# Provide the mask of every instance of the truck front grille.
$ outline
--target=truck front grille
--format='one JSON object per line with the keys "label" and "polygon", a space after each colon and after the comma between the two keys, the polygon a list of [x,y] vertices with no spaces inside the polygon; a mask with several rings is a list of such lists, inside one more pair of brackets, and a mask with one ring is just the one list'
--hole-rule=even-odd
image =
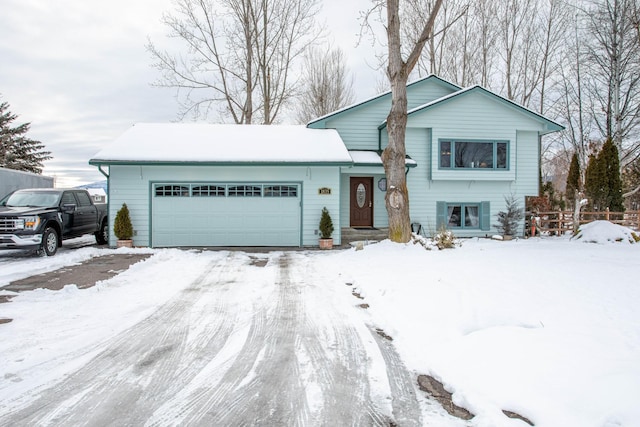
{"label": "truck front grille", "polygon": [[11,232],[16,230],[16,226],[17,218],[0,218],[0,232]]}

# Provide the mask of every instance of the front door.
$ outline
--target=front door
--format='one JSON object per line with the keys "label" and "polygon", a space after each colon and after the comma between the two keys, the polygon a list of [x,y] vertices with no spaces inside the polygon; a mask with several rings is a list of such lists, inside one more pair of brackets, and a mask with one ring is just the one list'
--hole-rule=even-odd
{"label": "front door", "polygon": [[373,177],[350,177],[350,227],[373,227]]}

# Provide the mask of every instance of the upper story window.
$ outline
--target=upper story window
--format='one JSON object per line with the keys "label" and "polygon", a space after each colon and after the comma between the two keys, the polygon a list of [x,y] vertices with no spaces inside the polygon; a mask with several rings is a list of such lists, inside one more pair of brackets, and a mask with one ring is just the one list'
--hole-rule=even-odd
{"label": "upper story window", "polygon": [[508,166],[508,142],[504,141],[475,141],[453,140],[440,140],[439,145],[439,156],[440,168],[447,169],[502,169],[506,170]]}

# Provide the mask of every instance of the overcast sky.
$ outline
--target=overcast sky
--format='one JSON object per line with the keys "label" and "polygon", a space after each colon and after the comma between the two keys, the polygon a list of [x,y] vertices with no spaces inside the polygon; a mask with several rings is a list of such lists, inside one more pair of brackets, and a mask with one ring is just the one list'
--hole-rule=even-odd
{"label": "overcast sky", "polygon": [[[161,47],[165,41],[165,29],[160,22],[162,14],[172,10],[172,0],[3,0],[0,16],[0,98],[9,103],[11,112],[19,116],[14,125],[31,122],[30,138],[42,141],[55,158],[45,163],[44,175],[55,176],[57,187],[68,187],[105,179],[95,167],[88,165],[88,160],[132,125],[139,122],[175,122],[178,107],[173,90],[156,88],[149,85],[158,78],[158,72],[150,66],[152,60],[144,48],[148,37]],[[371,4],[369,0],[322,0],[323,10],[320,19],[327,26],[328,38],[345,50],[349,67],[355,78],[356,100],[363,100],[375,94],[374,85],[380,74],[368,65],[376,63],[367,40],[356,47],[359,28],[359,12]]]}

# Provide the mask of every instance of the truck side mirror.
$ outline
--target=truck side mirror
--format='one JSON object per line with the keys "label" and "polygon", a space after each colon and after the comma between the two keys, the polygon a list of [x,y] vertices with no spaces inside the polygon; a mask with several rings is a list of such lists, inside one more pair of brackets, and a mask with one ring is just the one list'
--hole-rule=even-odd
{"label": "truck side mirror", "polygon": [[70,214],[74,213],[76,209],[76,204],[64,204],[62,208],[63,213]]}

